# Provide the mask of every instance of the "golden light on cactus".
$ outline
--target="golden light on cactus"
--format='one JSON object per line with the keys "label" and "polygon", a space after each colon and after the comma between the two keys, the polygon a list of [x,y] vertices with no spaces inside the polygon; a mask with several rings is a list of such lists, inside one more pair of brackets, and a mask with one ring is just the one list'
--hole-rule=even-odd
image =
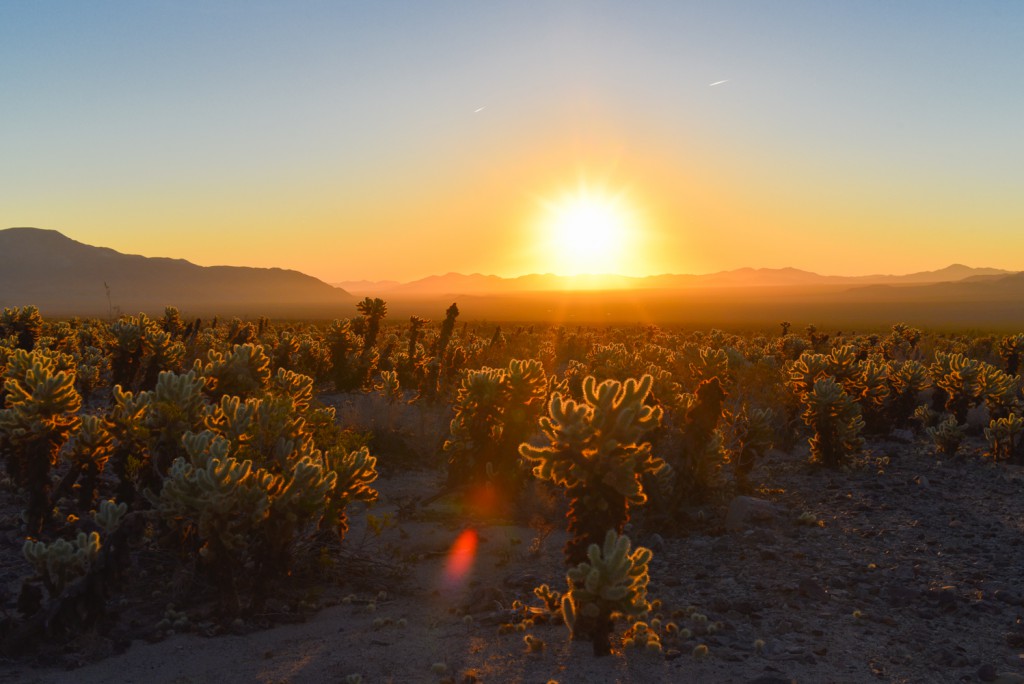
{"label": "golden light on cactus", "polygon": [[630,267],[639,226],[637,211],[631,207],[626,194],[582,183],[576,189],[556,199],[543,202],[543,214],[540,223],[541,238],[553,269],[560,275],[601,274],[622,273]]}

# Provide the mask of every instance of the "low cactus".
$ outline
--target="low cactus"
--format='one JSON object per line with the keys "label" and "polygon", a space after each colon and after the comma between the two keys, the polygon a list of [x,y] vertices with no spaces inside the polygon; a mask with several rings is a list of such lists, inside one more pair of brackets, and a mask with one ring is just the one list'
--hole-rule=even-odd
{"label": "low cactus", "polygon": [[935,426],[926,429],[926,433],[934,442],[938,450],[944,457],[949,458],[955,457],[966,434],[966,425],[959,425],[954,415],[948,415]]}
{"label": "low cactus", "polygon": [[630,553],[631,542],[627,536],[608,530],[602,547],[592,543],[587,551],[587,560],[568,571],[569,591],[562,597],[562,616],[574,639],[586,639],[592,642],[595,656],[609,655],[611,651],[610,640],[614,621],[619,618],[641,617],[649,611],[650,605],[647,599],[647,587],[649,582],[648,565],[652,557],[651,550],[641,547]]}
{"label": "low cactus", "polygon": [[73,543],[61,538],[49,544],[39,541],[27,540],[23,546],[23,554],[41,578],[51,597],[57,597],[70,582],[86,574],[99,553],[101,545],[100,536],[96,531],[88,535],[81,531]]}
{"label": "low cactus", "polygon": [[1010,413],[1007,417],[991,420],[988,428],[985,429],[984,434],[990,445],[989,453],[994,460],[1006,460],[1018,463],[1024,462],[1024,420],[1014,413]]}

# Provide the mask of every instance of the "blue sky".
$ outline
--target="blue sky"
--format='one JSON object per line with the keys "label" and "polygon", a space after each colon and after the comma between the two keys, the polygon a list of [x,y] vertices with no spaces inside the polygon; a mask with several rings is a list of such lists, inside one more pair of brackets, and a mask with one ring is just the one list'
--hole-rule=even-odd
{"label": "blue sky", "polygon": [[504,274],[557,269],[566,262],[542,247],[536,206],[585,179],[638,205],[630,255],[615,266],[625,272],[706,271],[745,266],[796,266],[829,273],[903,272],[941,267],[953,261],[1020,269],[1024,212],[1024,4],[1007,2],[712,2],[381,2],[205,2],[4,3],[0,8],[0,82],[6,106],[0,122],[0,226],[52,227],[82,241],[137,253],[181,257],[200,262],[294,267],[326,279],[416,277],[453,270]]}

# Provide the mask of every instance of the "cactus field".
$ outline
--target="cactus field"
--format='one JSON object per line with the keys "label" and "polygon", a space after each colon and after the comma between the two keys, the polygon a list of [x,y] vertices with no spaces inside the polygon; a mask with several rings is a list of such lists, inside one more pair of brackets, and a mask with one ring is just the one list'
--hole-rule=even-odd
{"label": "cactus field", "polygon": [[204,681],[315,682],[899,682],[1024,681],[1024,398],[1019,365],[1024,335],[937,332],[900,323],[865,331],[820,331],[813,326],[750,330],[572,326],[462,321],[458,306],[393,321],[384,300],[366,297],[345,318],[331,321],[202,320],[168,307],[161,317],[48,320],[32,306],[4,309],[0,323],[0,682]]}

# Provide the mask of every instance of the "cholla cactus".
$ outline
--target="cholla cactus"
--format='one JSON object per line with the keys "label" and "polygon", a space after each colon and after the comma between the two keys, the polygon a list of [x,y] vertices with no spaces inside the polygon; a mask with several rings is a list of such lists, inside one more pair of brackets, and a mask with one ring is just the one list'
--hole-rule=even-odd
{"label": "cholla cactus", "polygon": [[329,348],[332,368],[331,373],[337,391],[348,391],[361,388],[367,381],[377,362],[371,349],[362,353],[362,345],[358,335],[353,331],[351,321],[347,320],[334,321],[328,329],[326,335],[327,344]]}
{"label": "cholla cactus", "polygon": [[907,424],[917,405],[917,396],[923,390],[929,387],[931,383],[926,367],[916,360],[898,361],[890,360],[888,364],[888,380],[891,387],[891,395],[890,407],[892,423],[896,427],[901,427]]}
{"label": "cholla cactus", "polygon": [[562,598],[562,610],[563,618],[574,639],[588,639],[593,643],[595,657],[611,654],[610,637],[615,619],[641,617],[651,609],[647,597],[647,587],[649,582],[648,565],[652,557],[651,551],[641,546],[630,554],[630,539],[610,529],[605,535],[603,547],[591,543],[587,551],[587,559],[568,571],[569,590]]}
{"label": "cholla cactus", "polygon": [[592,375],[583,381],[583,403],[578,403],[559,394],[552,395],[548,415],[540,419],[541,430],[550,442],[548,446],[536,447],[524,442],[519,448],[520,455],[536,464],[533,470],[534,476],[566,487],[570,499],[569,530],[572,537],[566,545],[566,557],[570,565],[583,561],[589,545],[602,539],[608,529],[620,532],[628,519],[628,506],[643,504],[647,499],[640,480],[646,473],[655,474],[665,467],[664,461],[652,455],[650,442],[640,442],[645,434],[659,425],[662,414],[661,408],[644,405],[653,379],[646,375],[640,380],[630,379],[623,383],[609,380],[598,386]]}
{"label": "cholla cactus", "polygon": [[842,465],[848,456],[860,450],[863,441],[860,435],[864,425],[859,406],[843,389],[840,384],[830,377],[825,377],[815,381],[812,390],[804,397],[805,409],[803,416],[804,422],[816,432],[809,440],[812,458],[831,468],[836,468]]}
{"label": "cholla cactus", "polygon": [[958,424],[955,416],[947,415],[937,426],[926,429],[927,435],[934,441],[939,452],[947,458],[955,457],[966,434],[966,426]]}
{"label": "cholla cactus", "polygon": [[41,337],[44,322],[37,308],[31,305],[23,307],[5,308],[0,315],[0,337],[14,336],[17,348],[30,352],[34,350],[37,342]]}
{"label": "cholla cactus", "polygon": [[984,434],[990,445],[989,453],[993,460],[1007,460],[1017,462],[1024,462],[1024,441],[1021,437],[1024,432],[1024,421],[1014,413],[1010,413],[1007,417],[991,420],[988,428],[985,429]]}
{"label": "cholla cactus", "polygon": [[262,346],[249,344],[234,345],[231,353],[223,354],[212,349],[209,353],[209,362],[202,368],[202,374],[207,380],[206,388],[216,400],[225,395],[248,397],[256,395],[266,387],[271,378],[270,361]]}
{"label": "cholla cactus", "polygon": [[[114,339],[110,349],[113,383],[125,387],[131,386],[142,360],[142,339],[144,323],[138,318],[132,317],[123,317],[113,323],[110,330]],[[140,318],[145,319],[144,315]]]}
{"label": "cholla cactus", "polygon": [[363,353],[366,354],[376,343],[381,321],[387,315],[387,307],[386,303],[383,299],[366,297],[360,302],[356,304],[356,308],[364,318],[365,324],[365,331],[363,347]]}
{"label": "cholla cactus", "polygon": [[470,483],[480,484],[491,478],[511,495],[518,490],[522,480],[518,449],[519,445],[530,436],[544,407],[548,387],[546,375],[538,360],[511,360],[507,369],[484,368],[478,371],[468,371],[464,377],[454,405],[455,415],[450,425],[451,438],[442,447],[449,455],[449,483],[455,485]]}
{"label": "cholla cactus", "polygon": [[165,472],[173,460],[182,454],[181,439],[186,432],[200,430],[205,427],[207,419],[207,404],[202,392],[208,380],[198,375],[196,370],[183,374],[164,372],[159,374],[155,388],[150,394],[145,411],[144,423],[150,434],[150,448],[156,470],[160,474]]}
{"label": "cholla cactus", "polygon": [[321,526],[332,525],[336,530],[341,541],[348,531],[346,508],[353,501],[373,502],[377,500],[378,492],[369,485],[377,479],[376,458],[372,456],[367,448],[363,448],[346,453],[340,450],[329,450],[324,457],[327,469],[336,476],[335,484],[327,496],[327,504]]}
{"label": "cholla cactus", "polygon": [[884,363],[874,359],[868,359],[857,364],[850,385],[855,398],[860,405],[867,427],[876,432],[886,433],[894,427],[889,408],[890,389],[888,382],[888,366]]}
{"label": "cholla cactus", "polygon": [[895,361],[916,360],[920,355],[920,351],[917,346],[922,336],[922,332],[916,328],[912,328],[902,323],[893,325],[889,336],[882,342],[881,346],[886,359]]}
{"label": "cholla cactus", "polygon": [[698,354],[699,362],[690,364],[689,368],[698,386],[704,382],[714,378],[718,379],[723,386],[729,382],[729,364],[728,353],[721,348],[700,347]]}
{"label": "cholla cactus", "polygon": [[106,417],[106,426],[112,437],[114,442],[110,466],[119,482],[117,495],[120,500],[131,503],[136,498],[137,490],[135,485],[144,466],[150,459],[150,430],[146,425],[146,414],[152,396],[150,392],[132,393],[123,391],[120,385],[115,385],[112,391],[113,404]]}
{"label": "cholla cactus", "polygon": [[108,535],[112,535],[119,527],[127,512],[127,504],[123,503],[117,503],[113,500],[105,500],[100,503],[99,507],[93,514],[94,522]]}
{"label": "cholla cactus", "polygon": [[68,456],[74,470],[80,487],[79,496],[79,506],[83,509],[89,509],[96,496],[100,476],[113,452],[113,440],[104,421],[98,416],[88,415],[81,418],[80,428],[74,438],[73,444]]}
{"label": "cholla cactus", "polygon": [[823,354],[811,352],[803,352],[797,360],[787,366],[790,382],[790,387],[797,396],[801,398],[812,391],[815,382],[819,379],[830,375],[830,367],[828,357]]}
{"label": "cholla cactus", "polygon": [[957,422],[964,422],[969,408],[977,403],[981,392],[980,381],[981,365],[977,360],[971,359],[959,353],[950,354],[936,351],[935,360],[929,368],[935,387],[942,391],[945,397],[945,409],[953,414]]}
{"label": "cholla cactus", "polygon": [[1004,418],[1015,412],[1020,412],[1021,403],[1020,398],[1020,378],[1006,373],[990,364],[980,363],[979,383],[980,395],[984,398],[985,404],[992,419]]}
{"label": "cholla cactus", "polygon": [[17,350],[9,359],[4,388],[6,409],[0,410],[0,452],[6,455],[8,472],[17,484],[28,491],[29,499],[26,515],[29,533],[37,535],[50,514],[50,467],[56,463],[61,448],[80,423],[77,413],[81,405],[80,397],[74,388],[74,371],[57,370],[57,361],[46,352]]}
{"label": "cholla cactus", "polygon": [[99,388],[104,381],[109,362],[107,355],[99,348],[92,346],[87,346],[80,352],[76,373],[76,388],[86,403],[95,390]]}
{"label": "cholla cactus", "polygon": [[171,466],[159,495],[153,502],[165,519],[182,529],[184,535],[191,529],[201,545],[198,550],[213,578],[224,589],[234,590],[234,576],[242,574],[249,546],[267,516],[271,504],[269,490],[278,478],[263,470],[253,469],[251,460],[242,462],[226,456],[228,445],[227,440],[205,436],[203,440],[186,440],[184,444],[190,458],[177,458]]}
{"label": "cholla cactus", "polygon": [[675,505],[703,498],[711,488],[713,475],[722,464],[724,455],[721,436],[716,429],[723,414],[723,402],[726,395],[721,383],[716,376],[702,381],[694,395],[684,395],[685,416],[679,436],[679,446],[667,460],[674,476],[670,497]]}
{"label": "cholla cactus", "polygon": [[23,547],[23,554],[41,578],[51,597],[57,597],[70,582],[86,574],[99,553],[101,545],[99,533],[93,532],[88,535],[81,531],[74,542],[59,539],[49,544],[39,541],[27,540]]}
{"label": "cholla cactus", "polygon": [[745,407],[733,417],[732,423],[733,443],[728,452],[738,490],[742,492],[750,492],[749,474],[755,462],[764,455],[773,444],[773,434],[772,421],[775,413],[770,409],[749,409]]}
{"label": "cholla cactus", "polygon": [[999,345],[999,352],[1000,358],[1005,362],[1005,372],[1010,376],[1016,375],[1018,370],[1021,356],[1024,352],[1024,333],[1003,337]]}
{"label": "cholla cactus", "polygon": [[374,390],[387,400],[389,405],[393,405],[402,399],[401,386],[399,380],[399,376],[397,371],[381,371],[378,382],[374,383]]}
{"label": "cholla cactus", "polygon": [[144,376],[142,380],[142,387],[148,389],[154,386],[160,373],[166,371],[178,371],[184,352],[184,345],[179,341],[174,340],[171,332],[166,331],[155,321],[146,319],[142,328],[142,341],[143,363],[145,367]]}

